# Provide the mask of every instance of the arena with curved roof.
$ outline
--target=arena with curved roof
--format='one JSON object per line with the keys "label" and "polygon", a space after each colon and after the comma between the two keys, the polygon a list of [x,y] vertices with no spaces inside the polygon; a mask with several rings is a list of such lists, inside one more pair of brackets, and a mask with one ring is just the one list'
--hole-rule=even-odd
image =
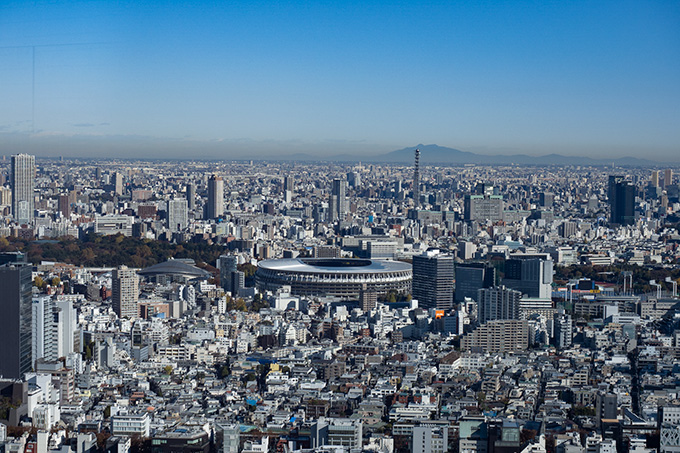
{"label": "arena with curved roof", "polygon": [[301,295],[331,296],[345,298],[359,297],[361,291],[373,291],[381,295],[393,290],[399,292],[411,292],[412,266],[408,263],[398,261],[336,258],[298,258],[296,259],[276,259],[260,261],[255,275],[257,287],[261,290],[275,291],[284,286],[290,286],[292,294]]}

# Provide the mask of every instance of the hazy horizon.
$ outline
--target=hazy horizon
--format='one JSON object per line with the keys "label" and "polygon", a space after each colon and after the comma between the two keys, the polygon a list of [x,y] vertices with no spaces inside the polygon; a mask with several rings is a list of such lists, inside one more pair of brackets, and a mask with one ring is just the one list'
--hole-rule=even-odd
{"label": "hazy horizon", "polygon": [[0,101],[11,108],[0,109],[0,152],[6,155],[25,152],[40,156],[115,157],[183,158],[188,154],[207,159],[272,158],[281,154],[376,156],[423,142],[481,154],[566,155],[609,159],[633,157],[665,162],[680,161],[680,2],[642,1],[583,3],[490,2],[485,4],[407,2],[289,3],[171,4],[156,2],[89,3],[64,1],[7,4],[0,15]]}

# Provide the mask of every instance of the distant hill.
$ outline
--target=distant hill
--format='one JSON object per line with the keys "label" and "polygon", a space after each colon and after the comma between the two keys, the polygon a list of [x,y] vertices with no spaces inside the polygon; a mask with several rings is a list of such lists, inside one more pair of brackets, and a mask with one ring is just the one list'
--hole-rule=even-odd
{"label": "distant hill", "polygon": [[401,149],[384,154],[361,159],[365,161],[395,163],[413,163],[415,149],[419,149],[421,153],[421,162],[425,164],[507,164],[530,165],[605,165],[613,163],[619,165],[652,165],[658,163],[650,160],[628,157],[616,159],[597,159],[588,157],[566,156],[555,154],[540,156],[531,156],[523,154],[509,155],[485,155],[462,151],[454,148],[445,147],[434,144],[418,144],[418,145]]}

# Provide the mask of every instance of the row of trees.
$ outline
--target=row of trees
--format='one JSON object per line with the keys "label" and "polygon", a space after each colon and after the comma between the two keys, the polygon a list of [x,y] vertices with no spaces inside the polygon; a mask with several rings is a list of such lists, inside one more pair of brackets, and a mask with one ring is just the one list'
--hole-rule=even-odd
{"label": "row of trees", "polygon": [[210,244],[204,241],[175,244],[169,242],[129,237],[118,235],[102,236],[94,234],[89,234],[82,239],[68,238],[52,241],[40,241],[17,238],[0,238],[0,252],[19,251],[26,254],[28,261],[36,264],[42,261],[52,261],[61,262],[78,266],[95,266],[110,267],[122,265],[138,268],[143,268],[165,261],[170,258],[189,258],[198,263],[214,263],[225,250],[222,246],[215,244]]}

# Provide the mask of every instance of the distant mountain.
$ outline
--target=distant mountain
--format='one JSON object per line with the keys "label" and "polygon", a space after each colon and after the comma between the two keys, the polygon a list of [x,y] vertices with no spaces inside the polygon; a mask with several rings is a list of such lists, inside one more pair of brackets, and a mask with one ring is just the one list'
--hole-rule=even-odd
{"label": "distant mountain", "polygon": [[617,159],[596,159],[588,157],[566,156],[555,154],[540,156],[531,156],[523,154],[507,155],[485,155],[472,153],[433,144],[426,145],[418,144],[418,145],[363,159],[364,161],[398,163],[413,163],[415,148],[421,151],[420,159],[423,164],[506,164],[529,165],[605,165],[613,163],[619,165],[652,165],[658,163],[650,160],[631,157],[625,157]]}

